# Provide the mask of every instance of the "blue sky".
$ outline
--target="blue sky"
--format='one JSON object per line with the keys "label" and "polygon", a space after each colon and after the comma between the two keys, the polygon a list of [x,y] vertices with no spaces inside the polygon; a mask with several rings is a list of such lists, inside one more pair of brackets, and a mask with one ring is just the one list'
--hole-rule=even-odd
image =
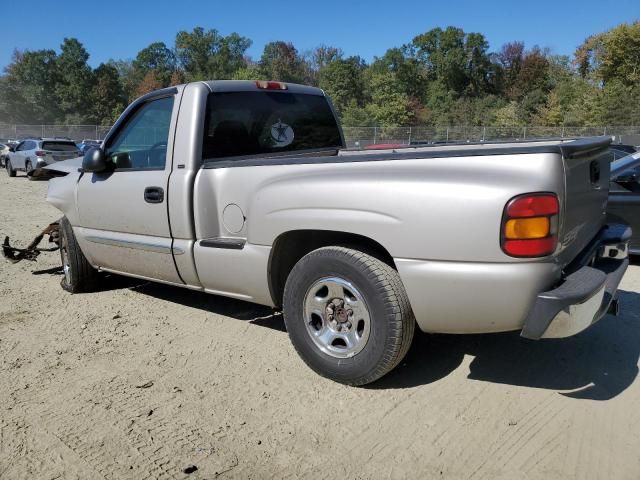
{"label": "blue sky", "polygon": [[52,48],[57,50],[64,37],[77,37],[91,54],[90,63],[94,66],[111,58],[133,58],[140,49],[155,41],[163,41],[172,47],[176,32],[199,26],[218,29],[223,35],[235,31],[252,39],[254,43],[248,54],[258,59],[265,43],[274,40],[292,41],[301,52],[322,44],[341,47],[347,55],[358,54],[368,61],[383,54],[387,48],[409,42],[414,36],[437,26],[456,25],[467,31],[477,31],[485,34],[493,51],[507,41],[522,40],[529,46],[549,47],[557,53],[570,54],[588,35],[608,29],[620,23],[640,19],[640,0],[621,0],[610,2],[587,0],[570,2],[539,0],[534,2],[488,1],[429,2],[424,0],[368,1],[327,0],[312,2],[303,0],[219,1],[191,0],[176,1],[116,0],[109,1],[49,0],[2,0],[3,33],[0,40],[0,68],[4,68],[10,61],[13,50]]}

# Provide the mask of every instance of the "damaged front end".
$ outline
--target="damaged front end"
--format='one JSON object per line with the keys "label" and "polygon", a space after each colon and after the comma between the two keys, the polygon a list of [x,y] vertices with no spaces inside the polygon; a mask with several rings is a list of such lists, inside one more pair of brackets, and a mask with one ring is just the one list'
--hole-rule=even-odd
{"label": "damaged front end", "polygon": [[[5,237],[2,247],[3,256],[12,263],[17,263],[23,260],[35,261],[41,252],[50,252],[58,250],[60,241],[59,232],[59,222],[57,221],[50,224],[24,249],[12,247],[9,242],[9,236]],[[48,248],[39,248],[38,246],[46,235],[48,235],[48,243],[55,245]]]}

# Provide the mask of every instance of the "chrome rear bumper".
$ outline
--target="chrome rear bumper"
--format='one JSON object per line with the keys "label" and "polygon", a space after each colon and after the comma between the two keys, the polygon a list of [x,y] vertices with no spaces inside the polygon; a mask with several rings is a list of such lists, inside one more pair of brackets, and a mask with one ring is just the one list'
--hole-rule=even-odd
{"label": "chrome rear bumper", "polygon": [[579,263],[568,266],[567,270],[571,272],[557,288],[539,294],[524,324],[521,336],[531,339],[552,338],[562,338],[577,334],[602,318],[612,308],[617,313],[616,291],[629,264],[628,255],[628,243],[631,236],[631,229],[625,226],[615,225],[607,225],[577,260]]}

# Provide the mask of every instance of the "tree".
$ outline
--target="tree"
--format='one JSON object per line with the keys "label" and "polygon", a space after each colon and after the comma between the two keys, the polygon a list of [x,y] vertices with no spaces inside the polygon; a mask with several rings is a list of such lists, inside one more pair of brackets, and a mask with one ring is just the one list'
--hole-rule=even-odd
{"label": "tree", "polygon": [[503,45],[500,50],[495,56],[497,63],[500,67],[499,74],[499,87],[501,92],[506,96],[511,99],[515,98],[514,87],[521,69],[524,53],[524,42],[511,42]]}
{"label": "tree", "polygon": [[320,88],[324,89],[331,98],[337,110],[341,113],[349,104],[354,104],[357,106],[362,106],[364,99],[364,83],[363,72],[366,67],[363,60],[358,57],[351,57],[345,60],[341,59],[336,59],[328,63],[320,72],[320,77],[319,82]]}
{"label": "tree", "polygon": [[74,38],[65,38],[61,46],[61,52],[55,60],[57,72],[57,81],[53,87],[60,109],[63,114],[63,121],[70,123],[78,122],[83,123],[89,118],[91,106],[87,100],[89,98],[93,81],[91,67],[87,64],[89,54],[80,42]]}
{"label": "tree", "polygon": [[135,78],[135,73],[132,60],[116,60],[110,59],[107,64],[115,68],[118,73],[120,83],[123,89],[127,101],[129,102],[135,99],[135,91],[140,80]]}
{"label": "tree", "polygon": [[124,92],[117,69],[113,65],[107,64],[101,64],[94,70],[94,86],[91,97],[92,113],[91,121],[97,124],[104,125],[111,125],[116,119],[116,115],[123,111],[125,107],[126,100]]}
{"label": "tree", "polygon": [[184,31],[179,32],[176,37],[175,44],[176,56],[185,73],[185,77],[189,81],[202,80],[231,79],[235,72],[246,66],[245,55],[246,51],[251,45],[251,40],[236,33],[232,33],[226,37],[222,36],[217,30],[213,29],[206,31],[200,27],[195,27],[191,33]]}
{"label": "tree", "polygon": [[614,80],[628,86],[632,86],[640,83],[640,21],[636,21],[630,24],[622,24],[606,32],[588,37],[576,51],[575,56],[575,62],[582,77],[590,76],[606,85],[610,81]]}
{"label": "tree", "polygon": [[399,87],[404,94],[414,99],[423,99],[427,83],[427,72],[423,65],[414,57],[410,53],[407,47],[388,49],[382,57],[376,57],[371,66],[371,71],[379,74],[389,72],[394,74]]}
{"label": "tree", "polygon": [[132,64],[137,82],[138,84],[149,72],[153,72],[161,85],[165,87],[170,84],[172,75],[176,70],[176,59],[174,53],[162,42],[154,42],[139,52]]}
{"label": "tree", "polygon": [[54,123],[61,119],[61,111],[55,93],[56,87],[59,81],[58,77],[59,71],[56,65],[57,54],[52,50],[39,50],[37,51],[14,52],[11,63],[6,67],[6,73],[0,85],[0,103],[3,107],[4,120],[19,123]]}
{"label": "tree", "polygon": [[155,90],[162,88],[162,86],[156,75],[153,71],[149,71],[137,87],[135,92],[135,96],[138,97]]}
{"label": "tree", "polygon": [[466,34],[462,29],[450,26],[444,30],[436,28],[415,37],[408,48],[427,69],[430,80],[436,80],[440,82],[457,95],[479,95],[491,90],[490,86],[495,73],[488,52],[488,43],[481,33],[472,33]]}
{"label": "tree", "polygon": [[272,80],[296,83],[302,83],[305,77],[305,65],[297,50],[292,43],[288,43],[281,41],[266,43],[260,62],[260,67],[263,73],[268,79]]}
{"label": "tree", "polygon": [[378,125],[392,127],[408,125],[412,123],[415,113],[411,107],[411,100],[399,87],[395,74],[391,72],[385,73],[375,73],[371,75],[368,81],[368,87],[370,94],[371,101],[366,108],[370,116],[376,121]]}

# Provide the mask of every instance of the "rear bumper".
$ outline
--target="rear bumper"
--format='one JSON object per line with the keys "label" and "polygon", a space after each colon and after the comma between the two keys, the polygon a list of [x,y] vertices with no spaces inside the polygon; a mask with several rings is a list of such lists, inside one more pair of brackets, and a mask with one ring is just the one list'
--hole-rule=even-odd
{"label": "rear bumper", "polygon": [[553,289],[539,294],[525,321],[521,334],[525,338],[533,339],[550,338],[561,338],[574,335],[584,330],[604,316],[612,306],[616,306],[616,291],[628,266],[628,243],[631,236],[631,229],[626,226],[608,224],[572,264],[567,267],[568,274],[560,285]]}

